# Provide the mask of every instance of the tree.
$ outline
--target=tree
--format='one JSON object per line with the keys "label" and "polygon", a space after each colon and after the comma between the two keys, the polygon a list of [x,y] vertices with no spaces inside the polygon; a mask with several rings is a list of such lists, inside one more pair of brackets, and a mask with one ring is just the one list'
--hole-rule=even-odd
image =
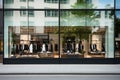
{"label": "tree", "polygon": [[[81,17],[81,18],[84,17],[85,19],[85,26],[90,26],[92,25],[90,25],[93,20],[94,20],[96,12],[92,10],[90,11],[86,10],[88,11],[80,11],[76,10],[78,11],[71,11],[72,15],[76,16],[77,17]],[[77,2],[73,5],[72,6],[73,9],[93,9],[93,7],[92,0],[77,0]],[[89,39],[87,38],[91,32],[91,30],[87,28],[82,28],[84,27],[80,28],[79,27],[82,27],[80,26],[79,26],[77,30],[77,32],[76,32],[79,38],[82,39],[87,39],[85,40]],[[89,25],[88,24],[87,22],[89,22]],[[78,19],[80,20],[82,19]],[[82,35],[81,36],[81,34],[82,34]]]}
{"label": "tree", "polygon": [[[92,0],[77,0],[77,2],[73,5],[72,6],[73,9],[93,9],[93,7]],[[95,15],[95,11],[90,11],[86,10],[88,11],[71,11],[72,14],[79,17],[85,17],[88,18],[86,17],[93,19],[91,18]]]}
{"label": "tree", "polygon": [[[68,11],[68,15],[61,16],[61,19],[64,23],[64,20],[67,25],[63,25],[65,26],[69,26],[67,27],[66,28],[70,27],[68,28],[72,28],[72,27],[76,29],[70,29],[72,30],[67,29],[69,30],[63,30],[65,31],[62,30],[63,35],[64,33],[63,38],[64,38],[68,36],[72,36],[70,37],[75,36],[75,37],[80,39],[84,39],[88,40],[88,37],[91,32],[91,31],[90,27],[88,30],[88,27],[86,29],[85,26],[88,26],[88,24],[87,22],[89,22],[89,24],[94,20],[95,15],[95,11],[91,10],[91,11],[86,10],[88,11],[84,10],[80,11],[76,10],[71,10],[73,11]],[[77,0],[75,4],[71,5],[72,9],[92,9],[93,7],[92,0]],[[86,25],[81,25],[81,23],[83,23]],[[91,26],[90,24],[89,26]]]}
{"label": "tree", "polygon": [[92,0],[77,0],[77,2],[73,5],[71,6],[75,9],[89,9],[87,8],[92,9],[93,7]]}

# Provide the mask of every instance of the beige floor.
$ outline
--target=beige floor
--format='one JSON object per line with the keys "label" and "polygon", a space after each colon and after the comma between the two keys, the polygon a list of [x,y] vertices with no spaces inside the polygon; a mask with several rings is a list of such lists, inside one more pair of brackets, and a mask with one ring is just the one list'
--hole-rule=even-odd
{"label": "beige floor", "polygon": [[4,62],[3,61],[3,57],[0,53],[0,63]]}
{"label": "beige floor", "polygon": [[[40,54],[36,54],[32,55],[34,54],[30,54],[28,55],[16,55],[16,58],[54,58],[52,57],[56,58],[60,58],[59,57],[58,55],[54,55],[48,54],[50,55],[46,54],[44,54],[38,55]],[[101,54],[84,54],[84,58],[105,58],[105,55]]]}

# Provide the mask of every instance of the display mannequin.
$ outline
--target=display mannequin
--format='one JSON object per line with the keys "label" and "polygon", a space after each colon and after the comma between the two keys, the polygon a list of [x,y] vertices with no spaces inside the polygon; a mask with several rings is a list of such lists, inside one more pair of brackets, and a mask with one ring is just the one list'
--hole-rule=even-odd
{"label": "display mannequin", "polygon": [[76,52],[78,52],[79,46],[78,42],[77,44],[76,42]]}
{"label": "display mannequin", "polygon": [[19,54],[22,55],[24,52],[24,44],[20,44],[20,50]]}
{"label": "display mannequin", "polygon": [[97,51],[97,45],[96,44],[92,44],[91,47],[91,51]]}
{"label": "display mannequin", "polygon": [[43,44],[39,43],[37,45],[37,52],[41,52],[42,50],[42,45]]}
{"label": "display mannequin", "polygon": [[46,47],[45,43],[43,43],[42,48],[42,52],[46,52]]}
{"label": "display mannequin", "polygon": [[53,46],[50,42],[50,44],[48,44],[48,51],[53,52]]}
{"label": "display mannequin", "polygon": [[81,53],[82,53],[83,49],[82,41],[79,42],[79,47],[78,52]]}
{"label": "display mannequin", "polygon": [[22,51],[24,51],[24,44],[22,44]]}
{"label": "display mannequin", "polygon": [[29,47],[30,54],[31,53],[33,53],[33,44],[31,43]]}

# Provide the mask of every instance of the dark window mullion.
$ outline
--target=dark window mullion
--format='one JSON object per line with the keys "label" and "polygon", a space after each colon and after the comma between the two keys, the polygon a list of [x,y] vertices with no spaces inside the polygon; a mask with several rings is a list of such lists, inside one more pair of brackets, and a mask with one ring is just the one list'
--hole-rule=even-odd
{"label": "dark window mullion", "polygon": [[[59,44],[58,42],[59,46],[58,50],[59,48],[59,50],[58,54],[59,52],[59,59],[60,59],[60,54],[61,56],[60,51],[60,34],[61,36],[60,31],[60,0],[59,0],[58,9],[58,16],[59,14],[58,21],[58,38],[59,42],[58,40]],[[59,63],[61,63],[60,60],[59,60]]]}
{"label": "dark window mullion", "polygon": [[116,44],[115,46],[116,41],[115,40],[115,34],[116,36],[115,32],[116,27],[115,29],[116,26],[115,24],[116,18],[116,7],[117,9],[116,4],[116,0],[114,0],[114,58],[116,58],[115,53],[116,49],[115,51],[116,47]]}
{"label": "dark window mullion", "polygon": [[28,24],[27,22],[28,30],[28,41],[29,39],[29,33],[30,35],[29,30],[29,1],[27,0],[27,9],[28,7],[27,14],[27,20]]}

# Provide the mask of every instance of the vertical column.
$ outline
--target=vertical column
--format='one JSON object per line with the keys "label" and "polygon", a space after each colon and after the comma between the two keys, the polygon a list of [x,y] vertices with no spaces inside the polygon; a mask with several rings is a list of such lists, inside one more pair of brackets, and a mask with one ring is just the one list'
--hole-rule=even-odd
{"label": "vertical column", "polygon": [[[110,21],[108,28],[107,32],[108,31],[107,33],[108,37],[107,42],[108,46],[107,44],[108,48],[107,51],[108,49],[106,57],[109,58],[114,58],[114,32],[113,21]],[[111,24],[110,25],[110,23],[111,23]]]}
{"label": "vertical column", "polygon": [[8,32],[9,30],[8,31],[9,25],[12,25],[12,21],[7,20],[4,16],[5,20],[4,21],[4,57],[7,58],[9,57],[10,53],[8,48],[10,47],[10,43],[8,42],[9,34]]}

